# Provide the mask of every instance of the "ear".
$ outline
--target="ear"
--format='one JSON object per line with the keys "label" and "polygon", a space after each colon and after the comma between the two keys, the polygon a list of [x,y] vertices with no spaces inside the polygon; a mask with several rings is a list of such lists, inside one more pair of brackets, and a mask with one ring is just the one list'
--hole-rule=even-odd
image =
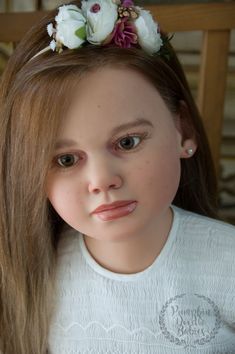
{"label": "ear", "polygon": [[196,141],[193,127],[191,122],[190,115],[187,105],[184,101],[180,101],[180,109],[176,119],[176,127],[179,132],[181,137],[180,148],[180,158],[189,158],[193,156],[197,149],[197,145]]}
{"label": "ear", "polygon": [[192,157],[195,153],[197,149],[197,145],[194,139],[193,138],[189,138],[185,140],[181,143],[181,148],[180,157],[183,158],[188,158]]}

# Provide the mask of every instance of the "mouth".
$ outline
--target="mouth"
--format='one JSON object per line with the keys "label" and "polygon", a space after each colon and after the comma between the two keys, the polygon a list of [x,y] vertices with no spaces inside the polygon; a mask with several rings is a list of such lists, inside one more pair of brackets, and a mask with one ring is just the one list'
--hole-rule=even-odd
{"label": "mouth", "polygon": [[112,203],[108,204],[103,204],[96,208],[92,213],[93,214],[99,212],[104,212],[102,211],[110,210],[121,207],[128,205],[136,201],[132,200],[124,200],[122,201],[116,201]]}
{"label": "mouth", "polygon": [[137,203],[136,201],[127,201],[125,202],[116,202],[102,207],[102,206],[96,209],[96,210],[92,213],[97,215],[97,217],[103,221],[107,221],[115,219],[126,216],[133,212],[136,209]]}

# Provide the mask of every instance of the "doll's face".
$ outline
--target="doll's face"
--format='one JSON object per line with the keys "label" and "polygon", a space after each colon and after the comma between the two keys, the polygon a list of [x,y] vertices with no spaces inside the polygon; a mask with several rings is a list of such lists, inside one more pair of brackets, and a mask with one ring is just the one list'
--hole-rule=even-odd
{"label": "doll's face", "polygon": [[[86,235],[102,240],[117,240],[139,233],[143,235],[149,228],[155,228],[159,223],[164,222],[164,215],[169,211],[169,207],[177,191],[180,178],[180,158],[187,157],[186,148],[195,146],[194,142],[189,139],[183,143],[179,131],[176,126],[177,117],[173,116],[156,90],[142,75],[129,69],[105,68],[88,74],[82,78],[77,87],[76,96],[67,115],[64,119],[57,141],[59,147],[55,150],[53,166],[47,176],[47,195],[56,212],[71,226]],[[100,215],[91,213],[100,205],[125,200],[131,200],[137,202],[134,210],[127,215],[105,219]]]}

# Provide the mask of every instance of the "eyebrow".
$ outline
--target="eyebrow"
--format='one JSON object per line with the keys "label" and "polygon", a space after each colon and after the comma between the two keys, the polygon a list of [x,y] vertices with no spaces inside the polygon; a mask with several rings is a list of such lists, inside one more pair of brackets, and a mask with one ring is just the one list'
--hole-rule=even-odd
{"label": "eyebrow", "polygon": [[153,128],[153,124],[149,120],[142,118],[137,118],[134,122],[130,122],[122,124],[116,127],[111,131],[111,135],[115,135],[120,132],[127,129],[142,126],[149,126]]}
{"label": "eyebrow", "polygon": [[[152,128],[153,128],[153,124],[149,120],[142,118],[137,118],[135,121],[122,124],[112,129],[111,134],[111,135],[115,135],[119,133],[124,130],[126,130],[130,128],[133,128],[143,126],[148,126]],[[61,148],[68,147],[72,147],[77,146],[77,142],[73,140],[69,139],[62,139],[57,142],[56,141],[55,148],[56,150]]]}

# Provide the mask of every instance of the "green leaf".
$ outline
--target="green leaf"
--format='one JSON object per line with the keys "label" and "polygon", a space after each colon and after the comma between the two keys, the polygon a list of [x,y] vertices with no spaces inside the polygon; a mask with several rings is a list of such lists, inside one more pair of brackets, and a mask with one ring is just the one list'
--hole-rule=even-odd
{"label": "green leaf", "polygon": [[83,27],[81,27],[75,31],[75,35],[81,39],[84,40],[86,37],[86,30],[84,25]]}

